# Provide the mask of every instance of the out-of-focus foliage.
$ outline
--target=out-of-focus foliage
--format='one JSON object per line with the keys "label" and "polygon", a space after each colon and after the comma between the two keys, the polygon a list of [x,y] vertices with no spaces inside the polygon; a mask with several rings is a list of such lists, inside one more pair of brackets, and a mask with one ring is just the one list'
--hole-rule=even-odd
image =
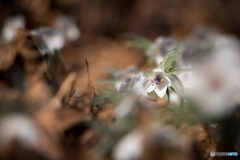
{"label": "out-of-focus foliage", "polygon": [[[74,160],[88,159],[93,160],[154,160],[158,159],[169,160],[173,159],[184,160],[238,159],[238,157],[211,157],[210,152],[240,152],[239,111],[240,48],[239,39],[234,36],[239,35],[238,15],[239,2],[233,0],[228,2],[218,1],[213,2],[167,0],[131,0],[92,0],[88,1],[68,0],[33,0],[12,1],[0,0],[0,24],[1,28],[0,43],[0,159],[63,160],[67,159]],[[205,27],[199,27],[201,23],[214,26],[219,25],[221,32]],[[234,34],[226,34],[227,31]]]}

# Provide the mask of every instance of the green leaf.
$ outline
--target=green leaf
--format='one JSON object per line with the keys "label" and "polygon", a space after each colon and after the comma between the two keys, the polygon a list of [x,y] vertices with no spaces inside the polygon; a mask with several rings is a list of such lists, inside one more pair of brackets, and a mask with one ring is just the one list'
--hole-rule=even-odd
{"label": "green leaf", "polygon": [[144,51],[145,52],[151,47],[153,43],[151,41],[144,37],[136,34],[130,34],[130,36],[129,34],[130,38],[134,39],[132,40],[127,41],[127,45],[130,46],[138,48]]}
{"label": "green leaf", "polygon": [[127,45],[132,47],[136,47],[137,48],[145,51],[149,49],[151,45],[146,44],[142,42],[135,41],[131,40],[132,41],[127,41]]}
{"label": "green leaf", "polygon": [[117,71],[117,70],[114,69],[110,67],[105,67],[105,69],[109,75],[110,75],[114,76]]}
{"label": "green leaf", "polygon": [[167,70],[165,69],[170,67],[171,69],[172,65],[172,64],[175,60],[182,52],[173,52],[170,56],[169,54],[169,58],[165,61],[164,68],[163,68],[166,73]]}
{"label": "green leaf", "polygon": [[147,61],[147,64],[151,65],[153,63],[154,59],[153,57],[149,57]]}
{"label": "green leaf", "polygon": [[152,75],[156,72],[148,71],[146,72],[145,73],[144,71],[143,76],[147,76]]}
{"label": "green leaf", "polygon": [[165,72],[167,73],[172,67],[173,66],[168,66],[167,68],[166,66]]}
{"label": "green leaf", "polygon": [[152,42],[143,36],[136,34],[129,34],[130,38],[135,39],[133,40],[137,41],[147,44],[152,44]]}
{"label": "green leaf", "polygon": [[187,100],[188,99],[185,95],[177,86],[174,81],[171,81],[171,87],[170,88],[183,99]]}
{"label": "green leaf", "polygon": [[166,73],[166,76],[173,79],[174,77],[174,76],[168,73]]}
{"label": "green leaf", "polygon": [[186,68],[188,69],[173,69],[167,72],[169,74],[177,75],[185,72],[190,72],[193,70],[190,68]]}
{"label": "green leaf", "polygon": [[106,84],[112,84],[116,83],[116,80],[114,79],[98,79],[98,82]]}
{"label": "green leaf", "polygon": [[168,51],[164,58],[164,60],[156,67],[159,68],[165,69],[164,66],[165,68],[165,64],[167,60],[175,51],[183,42],[181,43],[179,43],[172,48],[172,49]]}

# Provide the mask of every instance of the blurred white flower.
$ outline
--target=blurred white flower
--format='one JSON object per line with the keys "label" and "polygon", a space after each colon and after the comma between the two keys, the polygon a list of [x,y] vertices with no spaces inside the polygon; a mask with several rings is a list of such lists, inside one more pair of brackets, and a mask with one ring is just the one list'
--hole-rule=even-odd
{"label": "blurred white flower", "polygon": [[146,91],[144,89],[142,83],[143,85],[143,77],[141,73],[140,75],[138,75],[132,78],[130,82],[126,82],[122,83],[118,89],[118,92],[122,94],[133,93],[140,95],[140,94],[146,96],[148,96]]}
{"label": "blurred white flower", "polygon": [[216,39],[212,53],[207,57],[205,61],[201,61],[196,67],[194,72],[194,76],[193,85],[195,92],[194,96],[199,104],[200,108],[205,114],[213,116],[221,116],[227,113],[232,111],[233,107],[233,101],[237,93],[239,97],[238,89],[239,91],[239,86],[240,74],[239,70],[240,66],[239,45],[239,41],[236,38],[219,35]]}
{"label": "blurred white flower", "polygon": [[116,79],[115,88],[118,89],[120,88],[118,87],[120,87],[122,83],[130,83],[130,82],[134,76],[141,74],[142,74],[142,72],[138,70],[136,66],[132,65],[123,70],[120,70],[115,73],[114,74],[114,78]]}
{"label": "blurred white flower", "polygon": [[181,98],[179,98],[181,97],[174,92],[175,91],[170,91],[170,102],[176,104],[180,103]]}
{"label": "blurred white flower", "polygon": [[188,36],[182,45],[180,45],[179,49],[182,53],[176,60],[178,67],[183,68],[193,68],[194,62],[196,59],[197,54],[203,54],[207,52],[213,47],[213,43],[217,34],[217,32],[216,31],[202,26],[198,26],[198,27],[194,29],[192,33]]}
{"label": "blurred white flower", "polygon": [[65,41],[74,41],[78,39],[79,39],[79,38],[81,34],[80,30],[76,24],[74,19],[72,17],[64,16],[59,16],[59,17],[56,21],[54,27],[61,30],[63,34],[65,39],[67,40]]}
{"label": "blurred white flower", "polygon": [[16,140],[18,142],[24,147],[31,149],[36,147],[37,148],[41,141],[40,135],[40,131],[30,118],[24,115],[18,114],[13,114],[15,115],[8,116],[1,119],[0,126],[0,139],[1,145],[8,145],[12,140]]}
{"label": "blurred white flower", "polygon": [[143,153],[143,135],[142,131],[136,129],[136,130],[133,131],[124,136],[120,141],[115,147],[113,151],[113,156],[114,160],[127,160],[140,159]]}
{"label": "blurred white flower", "polygon": [[146,55],[149,57],[155,58],[154,59],[156,63],[157,64],[158,64],[163,60],[165,55],[166,55],[169,50],[171,50],[175,43],[175,40],[173,38],[169,37],[164,37],[158,36],[153,45],[148,49]]}
{"label": "blurred white flower", "polygon": [[31,31],[30,35],[31,34],[35,39],[35,42],[37,47],[42,55],[45,55],[46,53],[51,54],[53,55],[55,52],[55,50],[60,50],[64,47],[65,43],[65,40],[63,35],[60,30],[56,29],[53,29],[49,27],[42,27],[37,30]]}
{"label": "blurred white flower", "polygon": [[158,68],[159,69],[153,69],[154,74],[144,77],[143,83],[144,89],[145,89],[147,93],[152,92],[154,90],[159,97],[162,98],[165,94],[168,86],[171,86],[171,82],[169,78],[168,78],[163,70]]}
{"label": "blurred white flower", "polygon": [[137,111],[138,110],[136,104],[137,100],[137,96],[130,94],[132,95],[127,96],[126,95],[116,108],[115,112],[115,116],[117,120],[121,120],[123,119],[131,113],[131,114],[135,114]]}
{"label": "blurred white flower", "polygon": [[183,85],[185,91],[186,90],[191,89],[193,84],[193,73],[191,72],[185,72],[187,73],[182,73],[178,76],[181,81]]}
{"label": "blurred white flower", "polygon": [[2,35],[6,41],[11,42],[19,29],[22,28],[22,29],[25,28],[25,20],[23,16],[19,15],[18,15],[14,17],[8,17],[4,22],[4,24],[2,30]]}

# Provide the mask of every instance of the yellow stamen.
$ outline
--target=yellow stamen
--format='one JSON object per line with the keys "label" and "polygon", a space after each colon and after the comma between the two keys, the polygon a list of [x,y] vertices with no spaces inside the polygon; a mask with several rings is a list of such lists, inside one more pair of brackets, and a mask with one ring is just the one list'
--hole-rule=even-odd
{"label": "yellow stamen", "polygon": [[129,87],[127,87],[127,90],[129,90]]}
{"label": "yellow stamen", "polygon": [[165,79],[166,78],[162,77],[161,83],[164,83]]}
{"label": "yellow stamen", "polygon": [[152,77],[148,78],[151,80],[152,80]]}

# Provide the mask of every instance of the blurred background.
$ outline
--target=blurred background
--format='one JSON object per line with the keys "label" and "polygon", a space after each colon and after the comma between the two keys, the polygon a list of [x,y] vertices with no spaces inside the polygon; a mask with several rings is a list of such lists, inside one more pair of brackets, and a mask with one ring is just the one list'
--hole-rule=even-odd
{"label": "blurred background", "polygon": [[[240,24],[239,12],[240,0],[217,0],[213,1],[199,0],[82,0],[0,0],[0,29],[1,33],[0,48],[0,159],[30,159],[71,160],[84,159],[149,160],[162,159],[166,160],[181,159],[185,160],[224,159],[239,159],[235,157],[210,157],[210,151],[235,152],[240,151],[240,144],[239,117],[239,104],[234,107],[228,115],[211,119],[198,114],[198,111],[189,109],[179,112],[167,107],[167,99],[161,99],[154,101],[135,97],[119,102],[112,97],[117,97],[115,92],[101,93],[99,79],[108,79],[113,70],[132,66],[126,72],[135,73],[138,69],[144,71],[150,70],[157,65],[147,63],[147,56],[139,49],[128,46],[126,42],[130,39],[132,34],[141,35],[153,43],[157,37],[173,37],[178,41],[182,41],[188,38],[198,27],[209,28],[214,31],[199,34],[202,41],[216,31],[220,34],[230,35],[236,38],[228,43],[214,34],[215,41],[222,40],[225,46],[234,43],[239,48]],[[130,105],[135,106],[121,111],[131,114],[119,121],[116,106],[125,106]],[[237,72],[239,66],[230,68]],[[155,116],[156,110],[161,113]],[[101,98],[98,103],[95,98]],[[216,124],[221,124],[219,129]],[[239,94],[235,94],[238,100]]]}

